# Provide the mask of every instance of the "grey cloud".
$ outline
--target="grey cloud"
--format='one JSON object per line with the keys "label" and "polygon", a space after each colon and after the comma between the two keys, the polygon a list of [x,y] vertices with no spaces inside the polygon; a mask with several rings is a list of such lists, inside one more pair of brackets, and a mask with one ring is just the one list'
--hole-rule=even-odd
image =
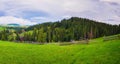
{"label": "grey cloud", "polygon": [[[120,21],[118,17],[120,16],[120,0],[0,0],[0,9],[1,7],[0,12],[1,10],[5,12],[6,16],[8,15],[9,16],[13,16],[17,17],[24,18],[24,16],[30,15],[22,11],[32,11],[30,10],[37,11],[43,11],[47,13],[48,13],[49,16],[47,16],[43,19],[39,18],[42,17],[41,15],[36,17],[41,19],[39,19],[40,21],[38,22],[52,21],[56,21],[62,19],[64,17],[70,17],[75,16],[89,18],[95,20],[109,23],[114,24],[118,24]],[[30,20],[31,21],[38,21],[35,17]],[[112,21],[108,20],[110,19],[114,20]]]}

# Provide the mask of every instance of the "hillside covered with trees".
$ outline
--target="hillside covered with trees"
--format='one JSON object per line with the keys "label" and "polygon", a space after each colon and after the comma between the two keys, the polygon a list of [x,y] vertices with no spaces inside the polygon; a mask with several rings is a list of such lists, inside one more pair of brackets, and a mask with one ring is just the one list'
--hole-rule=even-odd
{"label": "hillside covered with trees", "polygon": [[67,41],[67,42],[76,40],[91,39],[100,37],[105,36],[113,35],[115,34],[119,34],[120,32],[120,25],[112,25],[91,20],[84,18],[73,17],[69,19],[64,19],[60,21],[54,22],[49,22],[36,25],[28,27],[28,28],[23,30],[23,29],[20,31],[13,31],[5,29],[5,30],[0,31],[0,36],[1,34],[0,40],[18,41],[22,41],[37,42],[43,43],[46,42],[63,42]]}

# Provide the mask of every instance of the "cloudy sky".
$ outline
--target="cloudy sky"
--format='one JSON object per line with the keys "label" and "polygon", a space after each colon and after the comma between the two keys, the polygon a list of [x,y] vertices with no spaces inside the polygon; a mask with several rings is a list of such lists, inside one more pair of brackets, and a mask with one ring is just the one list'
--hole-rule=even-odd
{"label": "cloudy sky", "polygon": [[52,21],[56,21],[60,20],[64,18],[69,18],[73,16],[78,17],[88,18],[91,19],[96,20],[102,22],[113,24],[120,24],[120,0],[0,0],[0,24],[4,24],[15,23],[25,25],[31,25],[39,23],[47,22]]}

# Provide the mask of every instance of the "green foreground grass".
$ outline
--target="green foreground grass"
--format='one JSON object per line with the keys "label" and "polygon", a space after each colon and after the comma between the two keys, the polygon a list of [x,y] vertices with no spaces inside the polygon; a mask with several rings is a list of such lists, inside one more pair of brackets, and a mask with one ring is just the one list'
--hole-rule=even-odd
{"label": "green foreground grass", "polygon": [[85,44],[70,45],[64,46],[60,46],[56,44],[50,44],[40,45],[32,44],[16,43],[8,42],[4,41],[0,41],[0,64],[120,64],[120,40],[115,40],[104,42],[103,42],[102,38],[98,38],[98,39],[91,40],[89,45]]}
{"label": "green foreground grass", "polygon": [[0,30],[4,30],[5,28],[0,26]]}

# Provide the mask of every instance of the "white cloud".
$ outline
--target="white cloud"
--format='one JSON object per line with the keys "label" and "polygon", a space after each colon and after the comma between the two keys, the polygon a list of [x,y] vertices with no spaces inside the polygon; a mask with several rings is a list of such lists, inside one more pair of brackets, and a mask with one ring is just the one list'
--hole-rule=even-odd
{"label": "white cloud", "polygon": [[[34,17],[29,20],[39,23],[50,22],[60,21],[60,20],[64,18],[61,18],[57,19],[59,18],[49,17]],[[66,18],[68,17],[63,17]]]}
{"label": "white cloud", "polygon": [[[18,14],[23,11],[26,10],[30,10],[43,11],[48,13],[52,15],[52,16],[57,15],[61,15],[70,13],[75,12],[76,13],[77,11],[77,13],[88,10],[93,8],[93,4],[92,1],[88,0],[6,0],[4,5],[6,6],[5,9],[7,10],[5,10],[8,15],[14,15]],[[4,0],[0,0],[0,2],[2,1]]]}
{"label": "white cloud", "polygon": [[20,18],[18,18],[10,16],[2,16],[4,17],[0,17],[0,24],[9,24],[14,23],[22,25],[30,25],[37,24],[35,22],[31,22],[31,21]]}
{"label": "white cloud", "polygon": [[[52,21],[56,21],[64,18],[62,17],[68,17],[66,18],[74,16],[89,18],[95,20],[106,22],[106,23],[117,24],[120,22],[119,18],[116,18],[113,16],[117,16],[119,17],[120,15],[120,0],[0,0],[0,10],[4,11],[6,16],[11,16],[15,17],[24,18],[23,16],[27,13],[22,12],[25,11],[43,11],[49,14],[49,16],[44,17],[44,16],[29,18],[31,21],[35,21],[39,23],[44,22]],[[107,21],[105,20],[110,20],[108,19],[114,19],[114,21]]]}
{"label": "white cloud", "polygon": [[99,1],[109,2],[113,2],[120,3],[120,0],[101,0]]}
{"label": "white cloud", "polygon": [[49,22],[50,18],[49,20],[45,17],[34,17],[29,20],[31,20],[35,22],[40,23]]}

